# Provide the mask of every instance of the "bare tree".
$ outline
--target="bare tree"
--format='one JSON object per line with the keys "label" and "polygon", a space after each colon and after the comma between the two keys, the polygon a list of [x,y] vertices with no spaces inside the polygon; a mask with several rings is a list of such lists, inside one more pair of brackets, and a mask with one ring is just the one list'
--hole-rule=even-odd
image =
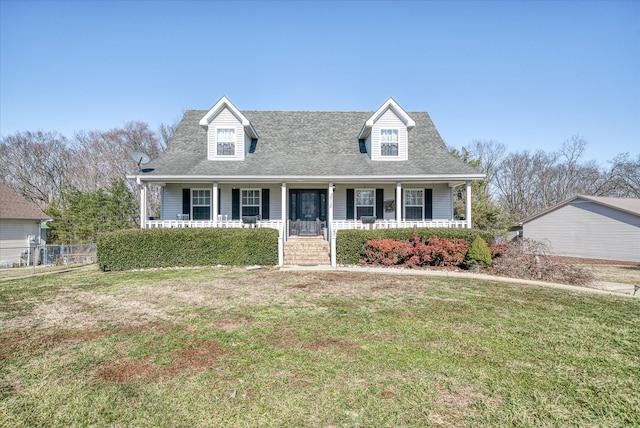
{"label": "bare tree", "polygon": [[498,166],[505,155],[506,149],[505,145],[494,140],[482,141],[484,140],[473,140],[467,149],[472,158],[479,160],[479,167],[486,175],[486,186],[484,186],[485,193],[490,194],[491,193],[491,187],[495,182]]}
{"label": "bare tree", "polygon": [[603,192],[606,196],[640,198],[640,153],[634,159],[628,152],[617,155],[611,162],[611,168],[608,173],[607,187]]}
{"label": "bare tree", "polygon": [[74,152],[69,148],[67,139],[56,132],[28,131],[18,133],[3,138],[0,144],[0,174],[8,185],[26,198],[36,203],[43,209],[57,196],[62,186],[68,181],[73,169]]}
{"label": "bare tree", "polygon": [[178,117],[173,123],[168,125],[166,124],[160,124],[158,128],[158,132],[163,148],[166,148],[171,140],[178,126],[180,120]]}
{"label": "bare tree", "polygon": [[505,157],[503,161],[499,163],[495,177],[495,185],[504,208],[517,220],[522,220],[527,217],[579,194],[596,195],[602,195],[607,193],[609,177],[598,167],[595,161],[581,162],[588,142],[582,137],[574,134],[569,140],[565,141],[558,152],[547,153],[543,151],[512,153]]}
{"label": "bare tree", "polygon": [[[82,190],[91,191],[109,186],[114,179],[123,179],[128,175],[138,174],[138,167],[131,157],[132,152],[143,152],[152,159],[157,157],[164,151],[164,146],[157,134],[150,130],[148,124],[140,122],[128,122],[123,128],[116,128],[103,132],[99,131],[81,132],[76,134],[77,151],[78,157],[77,161],[78,167],[77,180],[73,185]],[[160,189],[153,187],[148,194],[148,206],[151,213],[156,212],[160,205]],[[140,189],[135,183],[129,182],[129,186],[139,202]],[[166,128],[164,132],[170,132]]]}

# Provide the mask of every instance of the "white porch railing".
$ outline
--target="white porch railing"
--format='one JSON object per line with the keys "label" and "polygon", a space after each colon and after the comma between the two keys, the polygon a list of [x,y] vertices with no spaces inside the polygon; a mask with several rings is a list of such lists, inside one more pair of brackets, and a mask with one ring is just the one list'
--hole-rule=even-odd
{"label": "white porch railing", "polygon": [[[183,228],[187,227],[198,228],[249,228],[254,226],[251,224],[246,224],[239,220],[220,220],[216,221],[212,220],[148,220],[144,223],[146,228]],[[263,227],[281,230],[282,226],[282,221],[270,220],[258,220],[255,225],[257,227]]]}
{"label": "white porch railing", "polygon": [[370,224],[365,224],[358,220],[334,220],[332,223],[333,236],[339,230],[362,230],[385,229],[408,228],[466,228],[468,223],[464,220],[443,220],[413,221],[409,220],[405,221],[385,220],[380,220]]}

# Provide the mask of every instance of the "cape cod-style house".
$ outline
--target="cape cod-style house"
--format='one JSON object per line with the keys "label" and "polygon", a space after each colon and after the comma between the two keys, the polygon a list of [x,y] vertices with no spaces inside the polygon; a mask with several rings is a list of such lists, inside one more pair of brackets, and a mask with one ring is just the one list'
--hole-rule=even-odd
{"label": "cape cod-style house", "polygon": [[[241,111],[224,96],[211,109],[186,111],[163,155],[144,166],[139,174],[133,176],[141,188],[141,227],[269,227],[279,230],[279,264],[285,264],[285,244],[294,237],[318,236],[329,242],[327,262],[335,265],[335,239],[337,230],[361,228],[438,227],[471,227],[470,188],[472,180],[482,180],[485,176],[451,155],[426,112],[407,113],[391,98],[373,112]],[[146,217],[146,185],[162,186],[160,219]],[[456,187],[467,185],[466,217],[462,220],[454,218],[453,203]]]}

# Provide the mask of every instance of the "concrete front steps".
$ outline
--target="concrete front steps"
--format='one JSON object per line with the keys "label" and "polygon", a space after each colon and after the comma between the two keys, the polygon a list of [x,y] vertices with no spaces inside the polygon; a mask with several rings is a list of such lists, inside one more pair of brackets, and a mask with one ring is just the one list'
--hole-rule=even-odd
{"label": "concrete front steps", "polygon": [[285,244],[284,249],[284,265],[330,265],[330,258],[329,254],[330,250],[329,242],[324,240],[322,236],[291,236]]}

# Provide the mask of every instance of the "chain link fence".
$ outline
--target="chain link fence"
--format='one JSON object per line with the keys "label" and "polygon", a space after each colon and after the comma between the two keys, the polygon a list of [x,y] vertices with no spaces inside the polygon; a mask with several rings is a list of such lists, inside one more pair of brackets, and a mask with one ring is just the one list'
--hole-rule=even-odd
{"label": "chain link fence", "polygon": [[96,262],[97,246],[94,242],[89,244],[59,245],[50,245],[23,247],[4,247],[0,249],[0,269],[4,269],[34,266],[67,266],[74,265],[91,264]]}

